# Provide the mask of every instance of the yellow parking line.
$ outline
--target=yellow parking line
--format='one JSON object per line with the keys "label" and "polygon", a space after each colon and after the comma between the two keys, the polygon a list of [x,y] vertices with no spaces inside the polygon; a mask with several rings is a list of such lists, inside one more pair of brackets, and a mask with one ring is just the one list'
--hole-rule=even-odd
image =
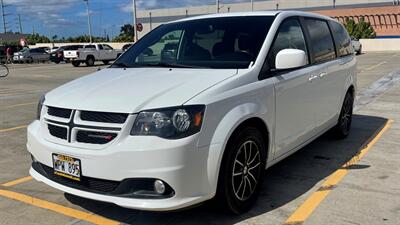
{"label": "yellow parking line", "polygon": [[327,180],[323,183],[321,187],[308,198],[306,200],[285,222],[284,225],[298,225],[303,223],[313,212],[318,206],[328,195],[331,191],[344,177],[349,171],[349,166],[353,165],[361,159],[374,145],[381,137],[383,133],[391,127],[393,120],[389,120],[377,134],[374,138],[361,149],[359,153],[347,162],[339,169],[329,176]]}
{"label": "yellow parking line", "polygon": [[25,176],[27,177],[20,178],[16,180],[5,183],[0,186],[4,186],[8,187],[16,185],[32,180],[32,177],[30,176]]}
{"label": "yellow parking line", "polygon": [[30,103],[25,103],[17,104],[3,107],[7,109],[16,107],[30,105],[37,104],[37,102],[28,102]]}
{"label": "yellow parking line", "polygon": [[0,133],[3,133],[16,130],[25,128],[28,126],[26,125],[23,125],[19,126],[10,128],[0,129]]}
{"label": "yellow parking line", "polygon": [[45,209],[65,215],[71,217],[89,222],[94,224],[105,225],[115,225],[120,223],[103,217],[88,213],[67,207],[50,202],[12,191],[4,190],[0,190],[0,196],[26,203],[27,204]]}

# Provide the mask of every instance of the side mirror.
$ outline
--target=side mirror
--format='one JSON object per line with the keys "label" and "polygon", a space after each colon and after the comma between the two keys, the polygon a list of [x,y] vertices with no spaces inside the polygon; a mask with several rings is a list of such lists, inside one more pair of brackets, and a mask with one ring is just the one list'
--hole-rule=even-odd
{"label": "side mirror", "polygon": [[294,49],[282,49],[276,56],[275,63],[276,69],[280,70],[287,69],[291,69],[301,67],[307,65],[307,57],[306,53],[302,50]]}

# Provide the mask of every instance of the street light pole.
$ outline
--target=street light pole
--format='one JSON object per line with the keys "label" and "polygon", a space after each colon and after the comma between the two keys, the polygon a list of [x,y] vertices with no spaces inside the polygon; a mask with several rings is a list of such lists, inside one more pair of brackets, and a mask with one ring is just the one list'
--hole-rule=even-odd
{"label": "street light pole", "polygon": [[92,42],[92,38],[91,23],[90,15],[89,6],[89,0],[84,0],[82,1],[86,2],[87,12],[88,22],[89,38],[91,44]]}
{"label": "street light pole", "polygon": [[136,0],[132,0],[133,8],[133,22],[134,34],[135,42],[139,41],[138,40],[137,22],[137,17],[136,4]]}
{"label": "street light pole", "polygon": [[216,0],[216,13],[218,14],[219,13],[220,5],[220,1],[218,0]]}
{"label": "street light pole", "polygon": [[254,2],[255,1],[251,0],[251,11],[254,11]]}

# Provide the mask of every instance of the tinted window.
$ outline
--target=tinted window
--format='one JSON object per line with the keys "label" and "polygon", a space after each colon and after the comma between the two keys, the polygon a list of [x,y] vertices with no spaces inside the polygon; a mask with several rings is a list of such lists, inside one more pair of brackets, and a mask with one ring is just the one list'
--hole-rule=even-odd
{"label": "tinted window", "polygon": [[257,56],[273,21],[275,17],[269,16],[253,16],[249,17],[226,17],[194,20],[165,24],[160,26],[141,39],[124,54],[119,58],[113,66],[123,65],[128,67],[173,66],[219,68],[248,68],[249,64],[256,59]]}
{"label": "tinted window", "polygon": [[106,44],[103,45],[103,46],[105,50],[111,50],[114,49],[110,46]]}
{"label": "tinted window", "polygon": [[305,23],[310,35],[311,40],[311,51],[315,61],[317,63],[328,61],[336,57],[333,40],[327,23],[326,21],[306,18]]}
{"label": "tinted window", "polygon": [[88,49],[96,49],[95,45],[87,45],[83,48]]}
{"label": "tinted window", "polygon": [[345,56],[353,54],[353,49],[350,36],[349,36],[347,30],[339,23],[331,21],[330,23],[332,30],[333,35],[335,40],[335,42],[338,48],[338,55],[341,56]]}
{"label": "tinted window", "polygon": [[99,50],[103,50],[103,45],[98,45]]}
{"label": "tinted window", "polygon": [[67,46],[63,48],[66,50],[78,50],[79,48],[83,48],[83,45],[70,45],[72,46]]}
{"label": "tinted window", "polygon": [[288,19],[283,22],[280,26],[273,44],[269,52],[267,61],[270,69],[275,69],[275,62],[276,56],[281,50],[286,49],[297,49],[305,51],[307,55],[307,49],[305,40],[304,35],[302,31],[301,26],[298,20],[293,18],[294,19]]}

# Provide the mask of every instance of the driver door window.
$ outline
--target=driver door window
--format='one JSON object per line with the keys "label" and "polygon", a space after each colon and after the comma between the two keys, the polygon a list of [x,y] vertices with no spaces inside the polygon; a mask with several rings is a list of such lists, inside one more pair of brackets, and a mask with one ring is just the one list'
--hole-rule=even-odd
{"label": "driver door window", "polygon": [[281,25],[277,33],[276,37],[267,57],[268,66],[270,70],[275,70],[275,62],[276,56],[278,52],[284,49],[294,49],[303,50],[308,56],[307,50],[306,43],[302,29],[299,21],[295,18],[291,18],[284,21]]}

